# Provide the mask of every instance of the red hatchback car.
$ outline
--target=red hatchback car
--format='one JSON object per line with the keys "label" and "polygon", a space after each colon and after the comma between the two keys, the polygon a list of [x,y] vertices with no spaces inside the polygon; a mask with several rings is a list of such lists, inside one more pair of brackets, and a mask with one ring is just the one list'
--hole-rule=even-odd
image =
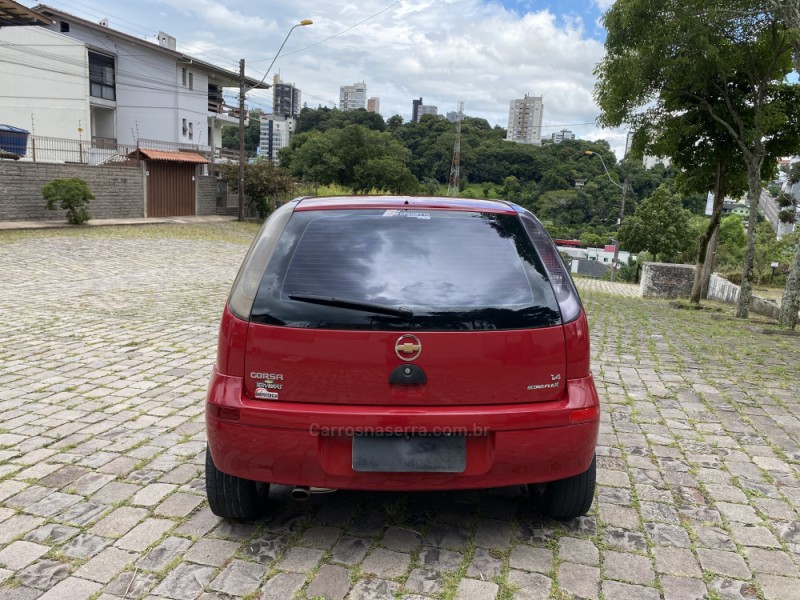
{"label": "red hatchback car", "polygon": [[211,511],[225,518],[254,518],[260,513],[260,498],[269,483],[293,486],[293,497],[304,498],[315,488],[399,491],[465,489],[527,484],[533,502],[545,516],[564,520],[587,513],[592,503],[595,485],[595,449],[599,426],[599,402],[591,372],[587,319],[571,279],[550,237],[533,214],[509,202],[442,198],[358,196],[296,199],[274,212],[254,241],[235,280],[220,326],[217,360],[208,389],[206,412],[207,435],[206,486]]}

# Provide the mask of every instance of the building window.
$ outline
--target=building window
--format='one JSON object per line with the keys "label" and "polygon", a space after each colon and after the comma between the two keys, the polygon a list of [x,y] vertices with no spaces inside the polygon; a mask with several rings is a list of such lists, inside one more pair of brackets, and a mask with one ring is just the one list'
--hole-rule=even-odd
{"label": "building window", "polygon": [[182,119],[182,135],[185,137],[189,136],[188,135],[188,128],[187,121],[186,119]]}
{"label": "building window", "polygon": [[115,80],[114,59],[115,58],[89,51],[89,60],[90,96],[100,98],[108,100],[116,100],[115,91]]}
{"label": "building window", "polygon": [[187,84],[187,70],[186,68],[182,68],[182,84],[185,88]]}
{"label": "building window", "polygon": [[62,33],[71,31],[70,30],[70,26],[68,22],[62,21],[60,23],[60,30]]}
{"label": "building window", "polygon": [[188,137],[191,141],[193,138],[193,124],[194,123],[190,122],[188,124]]}
{"label": "building window", "polygon": [[193,73],[189,72],[188,75],[188,86],[190,90],[193,90]]}

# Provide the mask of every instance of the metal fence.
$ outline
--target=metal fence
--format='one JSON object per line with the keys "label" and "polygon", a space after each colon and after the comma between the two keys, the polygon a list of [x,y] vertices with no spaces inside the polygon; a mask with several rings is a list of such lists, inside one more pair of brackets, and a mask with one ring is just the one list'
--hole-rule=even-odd
{"label": "metal fence", "polygon": [[97,166],[108,165],[138,165],[138,159],[136,151],[140,148],[177,152],[182,151],[196,152],[212,160],[224,157],[228,162],[238,160],[238,153],[218,148],[213,149],[209,146],[170,142],[161,140],[141,139],[134,145],[118,144],[116,139],[96,137],[89,139],[71,139],[32,135],[11,134],[0,131],[0,160],[17,160],[23,162],[78,164]]}

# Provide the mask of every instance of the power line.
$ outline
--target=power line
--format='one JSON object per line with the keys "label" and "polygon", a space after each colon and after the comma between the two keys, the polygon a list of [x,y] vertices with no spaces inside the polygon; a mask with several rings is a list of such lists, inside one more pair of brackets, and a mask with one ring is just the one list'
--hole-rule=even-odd
{"label": "power line", "polygon": [[[150,28],[142,26],[133,22],[114,15],[104,10],[101,12],[97,9],[73,0],[69,0],[72,4],[85,7],[84,9],[69,9],[77,13],[82,13],[88,17],[81,17],[80,14],[71,14],[85,20],[109,17],[117,21],[129,24],[126,29],[137,33],[132,37],[144,37],[143,41],[148,41],[147,38],[157,38],[157,33]],[[186,47],[188,51],[195,55],[208,57],[211,59],[217,60],[227,64],[235,64],[230,57],[225,57],[198,50],[194,50],[189,44]],[[110,31],[118,31],[125,33],[122,28],[116,29]],[[65,0],[61,0],[58,4],[64,4]]]}

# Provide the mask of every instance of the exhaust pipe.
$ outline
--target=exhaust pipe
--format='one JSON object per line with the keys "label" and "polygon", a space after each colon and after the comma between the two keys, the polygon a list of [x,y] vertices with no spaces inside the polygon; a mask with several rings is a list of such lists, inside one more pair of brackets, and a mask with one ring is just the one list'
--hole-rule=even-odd
{"label": "exhaust pipe", "polygon": [[291,490],[290,495],[291,498],[296,501],[305,501],[309,499],[312,494],[323,494],[336,492],[338,490],[334,488],[313,487],[303,486],[296,486]]}
{"label": "exhaust pipe", "polygon": [[299,486],[293,488],[290,493],[291,498],[296,501],[307,501],[310,497],[310,490],[308,486]]}

